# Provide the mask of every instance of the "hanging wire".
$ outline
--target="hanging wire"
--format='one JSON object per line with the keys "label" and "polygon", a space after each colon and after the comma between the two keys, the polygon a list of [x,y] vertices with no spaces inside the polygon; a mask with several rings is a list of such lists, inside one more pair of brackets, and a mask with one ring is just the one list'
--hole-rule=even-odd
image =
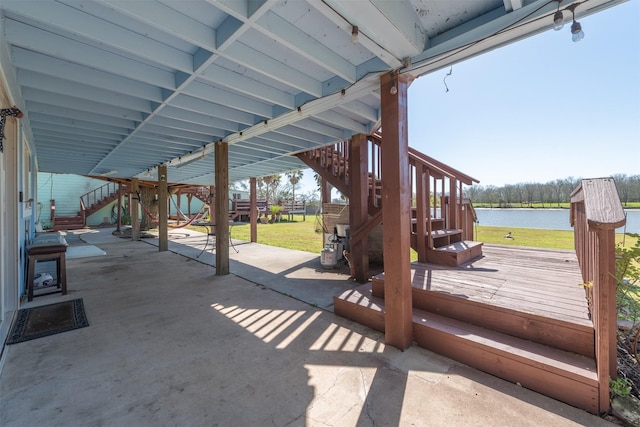
{"label": "hanging wire", "polygon": [[449,89],[446,82],[447,77],[451,76],[452,74],[452,67],[451,65],[449,72],[444,76],[443,81],[443,82],[445,86],[446,90],[445,92],[449,92]]}

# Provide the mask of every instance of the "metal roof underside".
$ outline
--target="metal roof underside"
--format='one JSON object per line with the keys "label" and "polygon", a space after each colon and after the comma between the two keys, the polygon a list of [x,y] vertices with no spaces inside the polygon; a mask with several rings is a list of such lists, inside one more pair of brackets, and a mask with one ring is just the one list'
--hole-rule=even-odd
{"label": "metal roof underside", "polygon": [[[394,70],[416,77],[483,52],[551,28],[557,1],[497,0],[136,0],[66,0],[50,1],[6,0],[0,1],[2,70],[18,107],[24,112],[25,136],[36,150],[39,171],[128,178],[155,179],[155,167],[167,163],[170,182],[214,184],[214,143],[229,143],[229,179],[233,181],[306,167],[293,154],[376,129],[380,119],[379,75]],[[575,9],[577,18],[616,4],[623,0],[586,0]],[[563,9],[574,2],[562,1]],[[357,37],[352,36],[354,26],[358,27]],[[564,11],[566,21],[572,13]]]}

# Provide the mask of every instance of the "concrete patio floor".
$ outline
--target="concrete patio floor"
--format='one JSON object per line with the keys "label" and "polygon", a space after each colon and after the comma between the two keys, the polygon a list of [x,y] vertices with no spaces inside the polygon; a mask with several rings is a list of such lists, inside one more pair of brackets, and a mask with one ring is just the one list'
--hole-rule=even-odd
{"label": "concrete patio floor", "polygon": [[81,235],[83,241],[100,247],[107,255],[67,260],[69,294],[38,297],[24,307],[83,297],[89,327],[5,347],[0,378],[0,426],[165,426],[260,426],[390,426],[401,425],[430,426],[513,425],[524,426],[611,425],[598,417],[416,347],[403,352],[384,345],[384,335],[332,314],[331,297],[352,284],[345,273],[322,270],[318,256],[253,244],[235,244],[239,252],[231,251],[231,275],[216,277],[210,251],[195,261],[207,236],[190,233],[172,236],[169,252],[158,252],[152,238],[138,243],[112,237],[108,231],[92,231]]}

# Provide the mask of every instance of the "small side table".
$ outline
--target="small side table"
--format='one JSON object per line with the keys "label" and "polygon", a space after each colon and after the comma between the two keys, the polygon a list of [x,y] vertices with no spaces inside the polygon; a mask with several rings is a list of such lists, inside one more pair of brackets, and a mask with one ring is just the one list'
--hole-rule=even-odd
{"label": "small side table", "polygon": [[[65,256],[67,248],[66,240],[58,233],[44,233],[34,238],[32,244],[28,246],[27,251],[29,257],[28,262],[29,267],[27,279],[28,301],[32,301],[34,296],[34,286],[35,266],[37,261],[56,261],[57,286],[60,290],[55,292],[60,292],[64,295],[67,294],[66,265],[66,261]],[[54,293],[54,292],[48,292],[45,294]]]}

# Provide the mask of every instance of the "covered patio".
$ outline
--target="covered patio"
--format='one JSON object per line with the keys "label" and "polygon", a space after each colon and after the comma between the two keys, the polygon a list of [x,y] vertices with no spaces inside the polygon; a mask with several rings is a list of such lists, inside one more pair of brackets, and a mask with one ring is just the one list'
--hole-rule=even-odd
{"label": "covered patio", "polygon": [[[290,286],[290,296],[270,288],[275,282],[304,281],[323,292],[334,292],[333,286],[345,286],[346,277],[343,273],[300,268],[307,254],[288,251],[287,260],[277,270],[303,272],[295,277],[277,276],[270,259],[250,260],[254,278],[251,282],[236,275],[216,276],[208,261],[194,262],[205,236],[192,246],[192,257],[171,252],[158,252],[153,241],[133,242],[114,238],[107,233],[87,233],[81,238],[107,252],[105,256],[68,260],[68,274],[73,284],[66,299],[83,298],[90,327],[8,346],[5,364],[0,383],[2,425],[134,425],[423,425],[428,419],[429,425],[583,425],[604,426],[610,423],[585,412],[415,346],[403,352],[384,344],[384,335],[340,317],[306,300],[317,298],[303,286]],[[29,306],[61,301],[59,295],[36,298]],[[187,251],[180,239],[172,240],[170,250]],[[248,254],[248,244],[239,246],[240,254]]]}
{"label": "covered patio", "polygon": [[[0,150],[0,338],[5,339],[18,309],[23,308],[30,245],[36,234],[38,213],[37,172],[68,173],[129,182],[133,243],[101,242],[108,256],[91,260],[69,260],[69,296],[82,295],[93,318],[92,327],[1,349],[3,413],[9,423],[32,423],[36,418],[63,423],[64,414],[98,423],[111,419],[141,423],[190,424],[188,417],[205,416],[222,424],[236,416],[238,423],[334,423],[333,416],[352,417],[359,424],[393,424],[451,416],[473,410],[475,417],[501,415],[495,423],[552,420],[575,412],[555,403],[547,416],[519,403],[504,405],[505,395],[482,397],[467,378],[438,391],[452,376],[413,376],[413,371],[430,372],[430,354],[414,348],[410,251],[413,195],[417,194],[419,246],[433,250],[423,228],[429,211],[431,165],[421,161],[414,175],[408,138],[408,89],[415,78],[615,5],[623,0],[471,0],[448,2],[426,0],[345,2],[340,0],[176,1],[6,1],[0,4],[0,97],[4,138]],[[354,251],[358,280],[366,281],[367,235],[376,224],[382,224],[385,271],[384,338],[321,310],[332,306],[311,284],[328,276],[299,260],[273,274],[274,262],[258,252],[238,263],[229,247],[229,186],[236,180],[250,181],[252,242],[256,240],[256,178],[303,168],[302,153],[351,140],[349,175]],[[615,377],[615,359],[610,352],[615,330],[612,313],[613,229],[621,224],[613,182],[589,182],[572,197],[572,219],[577,225],[576,242],[583,278],[593,281],[598,364],[597,397],[583,407],[596,414],[608,410],[610,373]],[[216,227],[215,268],[170,252],[167,203],[172,183],[210,186],[210,220]],[[157,248],[139,241],[140,184],[157,191],[159,225]],[[380,171],[369,179],[364,154],[368,137],[384,129],[379,155]],[[447,190],[442,179],[441,198],[462,201],[462,184],[450,179]],[[352,398],[320,403],[334,392],[334,382]],[[369,184],[381,202],[373,213],[367,206]],[[292,399],[294,408],[280,419],[280,403]],[[190,393],[186,409],[172,411],[183,394]],[[414,353],[428,358],[415,365],[403,359]],[[293,293],[301,287],[317,299],[307,301]],[[448,213],[453,226],[460,220],[456,205]],[[257,412],[233,409],[238,401],[244,408],[259,405]],[[330,194],[327,178],[322,178],[322,195]],[[467,370],[453,364],[438,373]],[[524,395],[522,402],[538,402],[539,396]],[[354,366],[356,376],[337,381]],[[305,286],[272,286],[294,280]],[[409,384],[424,384],[414,395]],[[464,423],[463,416],[442,423]],[[239,278],[246,269],[251,284]],[[68,408],[63,395],[75,397]],[[446,246],[467,245],[457,239]],[[461,406],[459,393],[469,398]],[[537,414],[521,419],[529,409]]]}

